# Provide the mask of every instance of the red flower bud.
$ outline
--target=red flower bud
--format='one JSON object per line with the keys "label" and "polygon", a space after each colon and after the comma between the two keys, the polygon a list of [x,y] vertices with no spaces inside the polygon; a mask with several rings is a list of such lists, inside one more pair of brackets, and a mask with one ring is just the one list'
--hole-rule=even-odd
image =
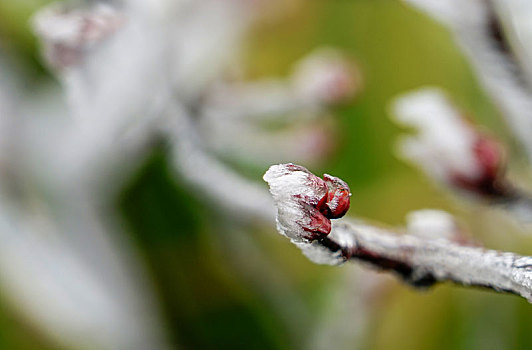
{"label": "red flower bud", "polygon": [[455,174],[451,176],[451,182],[456,186],[474,193],[488,197],[498,197],[505,194],[508,190],[507,185],[501,175],[503,174],[506,166],[503,149],[499,143],[494,139],[484,134],[478,133],[477,138],[473,145],[473,153],[479,169],[479,175],[474,178],[468,178]]}
{"label": "red flower bud", "polygon": [[350,198],[351,194],[348,185],[342,180],[336,177],[324,174],[324,180],[327,184],[328,190],[325,201],[319,209],[327,218],[334,219],[342,217],[348,211],[350,204]]}
{"label": "red flower bud", "polygon": [[342,217],[349,208],[351,195],[348,185],[339,178],[325,174],[323,179],[316,176],[303,167],[291,163],[271,166],[263,178],[269,183],[271,192],[277,205],[278,213],[277,222],[279,231],[296,241],[310,241],[326,237],[331,232],[331,224],[330,220]]}

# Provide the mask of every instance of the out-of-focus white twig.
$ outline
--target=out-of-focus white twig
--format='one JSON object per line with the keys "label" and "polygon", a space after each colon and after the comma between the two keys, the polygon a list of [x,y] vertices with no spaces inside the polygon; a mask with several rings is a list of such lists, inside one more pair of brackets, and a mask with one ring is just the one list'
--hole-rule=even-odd
{"label": "out-of-focus white twig", "polygon": [[[509,125],[522,144],[525,148],[530,160],[532,157],[532,95],[530,84],[519,73],[519,60],[516,60],[511,47],[506,43],[508,33],[502,25],[499,17],[500,11],[494,11],[493,3],[502,8],[514,8],[518,2],[514,1],[505,2],[497,1],[469,0],[465,1],[455,0],[404,0],[410,4],[423,10],[447,26],[452,32],[456,40],[470,61],[479,79],[493,100],[500,108]],[[531,10],[531,6],[524,6],[527,11]]]}
{"label": "out-of-focus white twig", "polygon": [[363,269],[359,266],[351,264],[343,267],[340,279],[328,295],[321,319],[315,324],[311,336],[307,338],[306,348],[316,350],[331,349],[363,349],[367,347],[368,332],[372,323],[375,310],[387,292],[385,277]]}
{"label": "out-of-focus white twig", "polygon": [[[306,163],[320,159],[329,153],[332,148],[334,125],[325,123],[323,117],[329,107],[353,98],[361,87],[360,73],[354,64],[336,50],[329,48],[320,48],[310,53],[297,63],[290,78],[283,80],[267,79],[255,82],[222,83],[214,87],[205,98],[200,115],[200,130],[208,147],[214,152],[239,156],[247,161],[261,164],[292,159],[297,159]],[[278,123],[282,126],[274,130],[265,126],[266,122]]]}
{"label": "out-of-focus white twig", "polygon": [[494,30],[500,33],[496,36],[502,43],[514,56],[528,84],[532,83],[532,46],[529,44],[532,33],[532,29],[530,25],[530,19],[532,15],[532,9],[531,5],[528,1],[518,0],[489,0],[488,3],[491,7],[494,18],[493,20]]}
{"label": "out-of-focus white twig", "polygon": [[53,4],[38,12],[33,21],[35,31],[46,38],[43,50],[44,56],[49,64],[56,69],[63,70],[80,63],[95,45],[102,42],[124,24],[125,18],[119,10],[108,4],[100,2],[81,8],[66,8],[64,4]]}
{"label": "out-of-focus white twig", "polygon": [[[163,349],[167,346],[158,315],[141,265],[136,262],[136,256],[128,241],[120,237],[119,233],[98,210],[102,204],[92,197],[82,181],[73,186],[71,181],[61,184],[61,178],[52,179],[41,173],[29,172],[36,157],[39,142],[26,143],[26,131],[30,119],[17,108],[17,98],[24,96],[14,83],[7,89],[13,98],[0,91],[0,138],[4,144],[0,149],[0,240],[1,244],[0,265],[0,275],[3,295],[33,323],[59,343],[72,348],[92,346],[103,349],[140,349],[148,347]],[[2,102],[7,100],[13,104],[12,109]],[[9,83],[3,80],[1,90]]]}
{"label": "out-of-focus white twig", "polygon": [[418,131],[417,135],[401,138],[398,147],[400,156],[412,162],[423,170],[430,179],[476,198],[482,198],[505,208],[520,220],[529,223],[532,219],[532,198],[527,192],[514,186],[506,177],[506,157],[501,144],[495,139],[466,119],[449,101],[441,90],[433,88],[425,88],[399,97],[393,102],[392,113],[397,122],[409,126],[414,126]]}
{"label": "out-of-focus white twig", "polygon": [[413,161],[419,166],[432,178],[445,183],[456,184],[455,178],[462,178],[466,181],[481,182],[485,172],[483,164],[474,150],[480,136],[477,130],[469,125],[455,108],[448,101],[441,90],[427,88],[406,94],[396,99],[392,108],[395,119],[402,124],[416,127],[419,131],[418,135],[402,138],[398,148],[401,156]]}
{"label": "out-of-focus white twig", "polygon": [[171,111],[163,123],[161,130],[168,138],[176,172],[183,176],[185,180],[194,185],[202,197],[206,196],[219,207],[236,215],[235,217],[242,216],[246,219],[257,218],[266,220],[275,218],[273,203],[267,192],[257,184],[240,176],[221,162],[204,151],[199,137],[186,110],[177,105]]}
{"label": "out-of-focus white twig", "polygon": [[299,62],[295,67],[291,78],[294,91],[305,104],[314,104],[316,109],[327,105],[336,104],[350,99],[362,88],[362,82],[361,75],[356,66],[340,53],[336,50],[329,48],[320,48],[311,53]]}
{"label": "out-of-focus white twig", "polygon": [[125,251],[112,244],[109,237],[98,232],[99,225],[88,208],[70,209],[69,214],[76,214],[76,224],[62,217],[63,222],[53,222],[46,210],[38,203],[33,204],[34,208],[19,208],[5,202],[10,198],[3,193],[3,200],[0,204],[2,214],[0,218],[1,240],[0,266],[3,294],[34,323],[59,342],[75,349],[84,344],[103,349],[143,349],[147,347],[159,349],[166,348],[157,314],[153,312],[149,294],[140,286],[142,270],[126,257]]}

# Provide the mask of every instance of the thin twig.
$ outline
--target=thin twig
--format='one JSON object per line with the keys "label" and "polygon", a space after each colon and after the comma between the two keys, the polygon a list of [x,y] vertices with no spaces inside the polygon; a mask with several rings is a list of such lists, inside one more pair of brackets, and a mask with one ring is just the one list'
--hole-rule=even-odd
{"label": "thin twig", "polygon": [[503,36],[501,30],[506,29],[501,24],[492,2],[480,0],[476,0],[464,2],[457,0],[440,1],[436,0],[404,0],[408,3],[423,10],[448,27],[470,63],[480,82],[502,113],[512,131],[525,148],[528,158],[532,161],[532,140],[530,136],[532,125],[531,113],[532,109],[532,94],[529,82],[522,78],[522,69],[512,47],[505,40],[506,31]]}
{"label": "thin twig", "polygon": [[326,251],[339,262],[350,260],[357,260],[368,263],[380,269],[392,271],[399,275],[405,282],[417,287],[423,287],[430,286],[436,283],[448,281],[465,286],[473,286],[486,288],[501,292],[506,292],[519,295],[532,302],[532,257],[526,257],[511,253],[460,245],[445,239],[426,239],[410,235],[397,235],[382,229],[359,223],[343,220],[333,226],[331,234],[326,238],[309,244],[309,250],[300,245],[308,254],[315,249]]}
{"label": "thin twig", "polygon": [[[334,185],[325,190],[322,180],[304,168],[293,164],[273,165],[263,177],[268,182],[277,208],[277,224],[279,232],[292,240],[310,260],[321,264],[338,265],[350,260],[362,261],[380,269],[394,272],[406,282],[416,287],[427,287],[440,282],[449,281],[460,285],[482,287],[496,291],[517,294],[532,302],[532,257],[521,256],[513,253],[502,252],[464,245],[459,238],[453,238],[457,233],[451,232],[436,239],[432,234],[416,234],[396,235],[389,231],[360,222],[354,222],[344,219],[332,224],[329,219],[335,218],[323,207],[332,206],[330,192],[337,193],[338,189]],[[346,184],[341,182],[341,188],[345,189]]]}

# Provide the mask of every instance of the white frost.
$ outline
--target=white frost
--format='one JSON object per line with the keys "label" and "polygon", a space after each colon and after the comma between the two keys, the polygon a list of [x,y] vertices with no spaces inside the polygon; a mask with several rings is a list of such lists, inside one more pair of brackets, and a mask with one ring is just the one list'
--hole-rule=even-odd
{"label": "white frost", "polygon": [[434,239],[452,239],[457,230],[457,226],[453,216],[445,211],[430,209],[425,209],[423,210],[419,210],[409,213],[406,218],[407,222],[407,233],[413,235],[423,238]]}
{"label": "white frost", "polygon": [[398,97],[392,105],[393,114],[399,123],[417,128],[419,132],[416,136],[406,137],[400,140],[399,151],[401,156],[413,162],[420,167],[431,177],[443,182],[448,182],[451,175],[459,175],[472,181],[479,176],[482,170],[473,152],[474,144],[476,140],[474,129],[467,125],[458,112],[448,101],[443,92],[435,88],[427,88]]}
{"label": "white frost", "polygon": [[322,48],[314,52],[301,61],[295,69],[292,76],[294,88],[303,99],[307,101],[314,101],[319,104],[339,102],[353,96],[360,84],[360,76],[343,56],[338,52],[332,49]]}
{"label": "white frost", "polygon": [[294,242],[306,242],[304,237],[306,233],[302,225],[307,225],[311,222],[310,213],[310,206],[306,207],[302,200],[308,204],[316,205],[319,201],[326,193],[327,189],[323,186],[319,186],[315,176],[302,167],[297,166],[293,164],[280,164],[278,165],[272,165],[265,174],[263,178],[269,184],[271,193],[278,211],[277,218],[277,224],[279,232],[288,237]]}
{"label": "white frost", "polygon": [[[532,131],[532,95],[529,84],[523,83],[522,75],[516,74],[519,70],[512,58],[499,48],[491,29],[493,17],[503,23],[504,36],[511,42],[513,52],[521,62],[527,59],[530,49],[526,47],[530,41],[522,40],[528,37],[529,27],[529,20],[523,21],[532,9],[527,1],[511,0],[497,1],[470,0],[466,1],[456,0],[405,0],[431,15],[449,28],[471,64],[479,79],[492,99],[499,107],[510,127],[526,149],[530,160],[532,160],[532,139],[530,135]],[[530,73],[530,68],[525,63],[523,71]],[[510,18],[517,13],[521,14],[515,21]]]}

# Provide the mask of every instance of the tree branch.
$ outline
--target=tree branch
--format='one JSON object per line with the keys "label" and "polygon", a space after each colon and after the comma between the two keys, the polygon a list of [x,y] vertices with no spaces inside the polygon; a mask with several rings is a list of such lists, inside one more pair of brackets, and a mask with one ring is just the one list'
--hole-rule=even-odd
{"label": "tree branch", "polygon": [[[522,61],[512,46],[504,40],[506,35],[515,33],[505,31],[515,25],[506,25],[497,12],[498,7],[512,7],[511,2],[507,2],[475,0],[465,2],[457,0],[404,0],[408,3],[424,11],[448,27],[460,47],[469,61],[480,82],[502,113],[512,131],[524,147],[530,162],[532,158],[532,139],[530,135],[532,128],[532,95],[530,82],[523,78],[521,72],[529,73],[519,65]],[[504,36],[500,31],[504,28]]]}
{"label": "tree branch", "polygon": [[[279,232],[292,240],[311,261],[322,264],[338,265],[350,260],[357,260],[371,265],[380,269],[394,272],[406,282],[416,287],[426,287],[441,282],[449,281],[461,285],[487,288],[495,291],[512,293],[523,297],[532,303],[532,257],[468,246],[457,242],[453,232],[440,238],[435,238],[430,233],[398,235],[386,230],[360,222],[341,220],[332,225],[327,214],[319,208],[327,204],[328,193],[324,194],[319,184],[320,179],[302,167],[290,164],[272,166],[264,176],[269,185],[278,210],[277,221]],[[322,224],[317,227],[317,220]]]}
{"label": "tree branch", "polygon": [[474,286],[487,288],[500,292],[507,292],[519,295],[532,302],[532,257],[526,257],[515,254],[457,244],[445,239],[425,239],[411,235],[405,235],[399,236],[375,227],[343,220],[343,222],[334,225],[332,233],[325,239],[310,244],[313,251],[318,245],[323,254],[326,250],[332,255],[337,256],[336,261],[357,260],[368,263],[380,269],[393,271],[409,284],[418,287],[430,286],[436,283],[448,281],[465,286]]}
{"label": "tree branch", "polygon": [[532,196],[524,189],[514,184],[507,175],[507,155],[502,143],[479,126],[468,120],[464,114],[451,103],[443,91],[429,86],[397,97],[391,107],[392,116],[397,123],[417,129],[416,135],[402,136],[397,145],[399,156],[420,168],[431,180],[460,194],[466,194],[471,199],[481,200],[488,204],[504,208],[517,219],[526,223],[532,222]]}

